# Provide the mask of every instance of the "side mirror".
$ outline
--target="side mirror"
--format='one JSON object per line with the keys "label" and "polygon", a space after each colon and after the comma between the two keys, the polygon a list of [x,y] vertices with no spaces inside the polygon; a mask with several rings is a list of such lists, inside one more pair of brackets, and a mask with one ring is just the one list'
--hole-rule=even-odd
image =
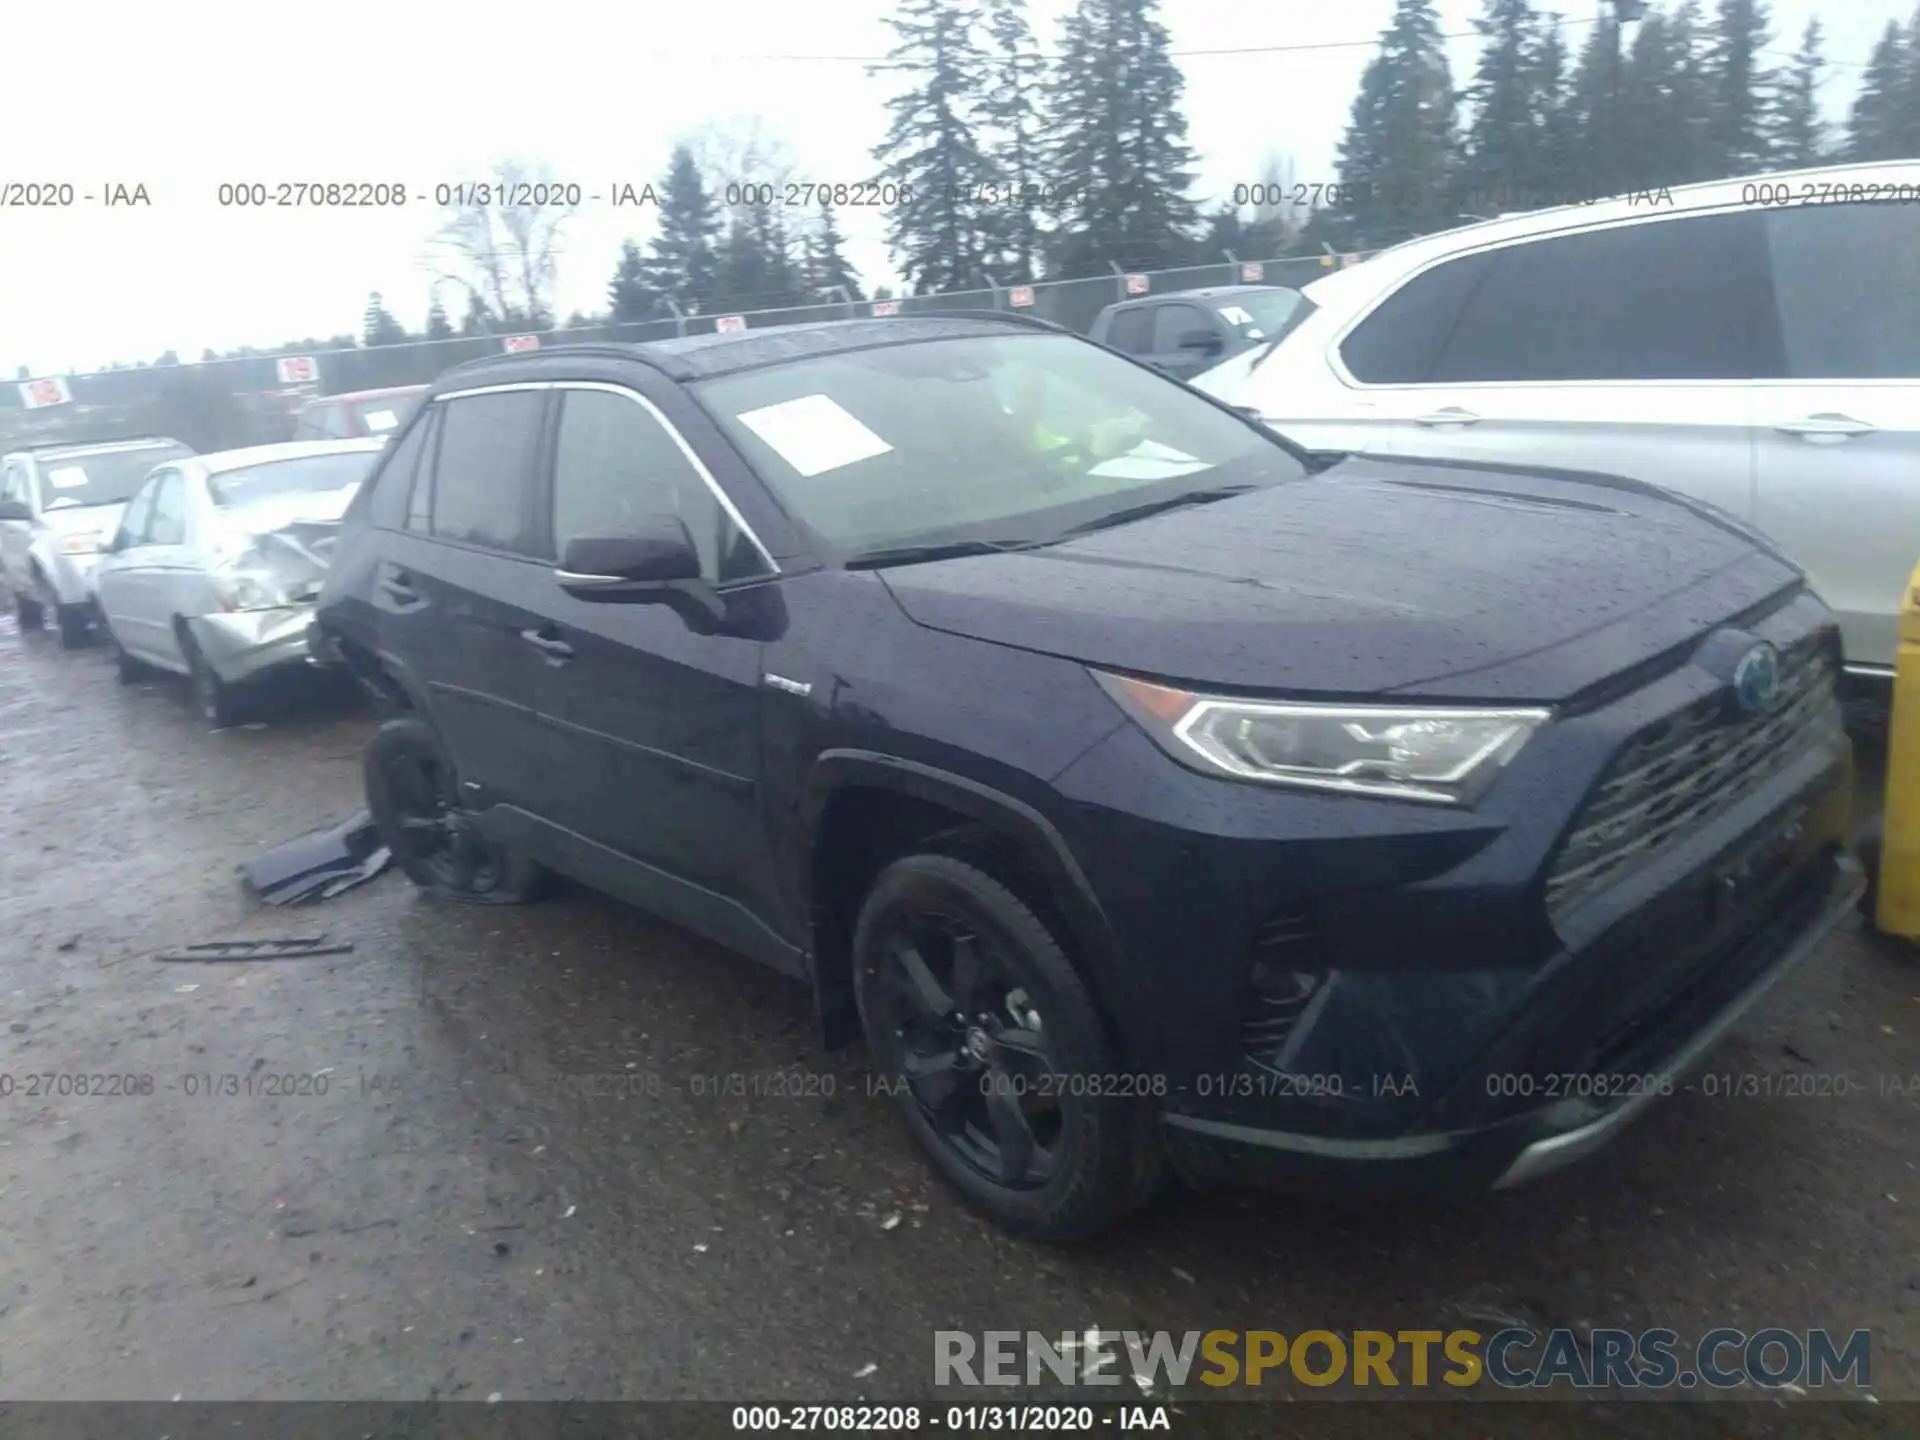
{"label": "side mirror", "polygon": [[1224,340],[1213,330],[1196,328],[1182,334],[1177,347],[1184,350],[1194,350],[1209,354],[1219,353],[1224,347]]}
{"label": "side mirror", "polygon": [[701,561],[684,521],[677,515],[661,515],[644,522],[629,532],[617,535],[577,536],[567,540],[556,576],[563,589],[582,598],[629,595],[701,580]]}
{"label": "side mirror", "polygon": [[18,500],[0,500],[0,521],[29,521],[33,518],[31,508],[27,502]]}

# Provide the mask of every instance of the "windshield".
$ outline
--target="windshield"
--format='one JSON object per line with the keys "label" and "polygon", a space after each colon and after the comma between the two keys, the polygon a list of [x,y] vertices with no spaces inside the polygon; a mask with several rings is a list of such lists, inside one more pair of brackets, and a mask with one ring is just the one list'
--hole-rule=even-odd
{"label": "windshield", "polygon": [[1223,297],[1213,302],[1213,308],[1245,341],[1273,341],[1299,323],[1313,307],[1300,292],[1285,288]]}
{"label": "windshield", "polygon": [[1181,386],[1075,337],[1029,332],[885,346],[787,363],[701,382],[697,393],[787,508],[844,558],[875,550],[974,539],[1043,544],[1117,512],[1195,491],[1270,484],[1301,477],[1306,469],[1281,443]]}
{"label": "windshield", "polygon": [[374,436],[385,436],[402,426],[424,398],[424,391],[369,399],[354,403],[350,408],[356,414],[365,433]]}
{"label": "windshield", "polygon": [[210,490],[217,505],[240,508],[264,500],[293,494],[332,491],[356,485],[366,477],[380,452],[370,450],[292,458],[221,472],[210,477]]}
{"label": "windshield", "polygon": [[41,511],[124,503],[131,498],[149,472],[163,462],[193,453],[186,446],[173,445],[100,452],[72,452],[38,457]]}

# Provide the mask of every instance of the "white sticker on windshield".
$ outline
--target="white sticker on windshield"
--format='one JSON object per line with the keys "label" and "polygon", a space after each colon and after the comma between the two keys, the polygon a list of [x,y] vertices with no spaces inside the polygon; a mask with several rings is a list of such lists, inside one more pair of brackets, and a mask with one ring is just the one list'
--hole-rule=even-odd
{"label": "white sticker on windshield", "polygon": [[1219,313],[1231,323],[1238,325],[1250,325],[1254,322],[1251,314],[1242,307],[1230,305],[1221,307]]}
{"label": "white sticker on windshield", "polygon": [[369,431],[379,432],[393,429],[396,423],[393,412],[385,410],[364,412],[363,419]]}
{"label": "white sticker on windshield", "polygon": [[802,476],[811,477],[893,451],[891,446],[826,394],[815,394],[740,414],[739,420],[750,428]]}
{"label": "white sticker on windshield", "polygon": [[73,489],[84,488],[88,482],[88,477],[84,468],[77,466],[51,468],[48,472],[47,478],[52,487],[59,489]]}

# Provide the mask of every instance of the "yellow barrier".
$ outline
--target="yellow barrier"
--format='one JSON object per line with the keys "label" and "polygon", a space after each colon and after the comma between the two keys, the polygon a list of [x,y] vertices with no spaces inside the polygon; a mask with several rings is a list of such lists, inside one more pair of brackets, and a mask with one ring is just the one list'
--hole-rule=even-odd
{"label": "yellow barrier", "polygon": [[1902,603],[1891,716],[1889,720],[1883,826],[1874,924],[1884,934],[1920,939],[1920,566],[1915,567]]}

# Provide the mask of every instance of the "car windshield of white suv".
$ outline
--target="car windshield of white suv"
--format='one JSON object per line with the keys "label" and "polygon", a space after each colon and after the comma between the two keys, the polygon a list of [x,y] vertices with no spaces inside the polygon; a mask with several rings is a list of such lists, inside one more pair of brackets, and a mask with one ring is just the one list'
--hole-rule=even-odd
{"label": "car windshield of white suv", "polygon": [[1012,548],[1050,542],[1142,514],[1299,478],[1308,470],[1281,442],[1179,385],[1073,336],[1023,333],[881,346],[780,364],[701,382],[699,395],[785,506],[849,564],[912,548]]}
{"label": "car windshield of white suv", "polygon": [[41,455],[38,460],[42,512],[123,503],[133,496],[147,475],[162,462],[189,453],[184,447],[156,446],[127,450],[65,452]]}
{"label": "car windshield of white suv", "polygon": [[217,505],[236,509],[287,495],[338,490],[357,487],[369,473],[380,452],[368,450],[285,459],[221,472],[210,477],[209,487]]}

